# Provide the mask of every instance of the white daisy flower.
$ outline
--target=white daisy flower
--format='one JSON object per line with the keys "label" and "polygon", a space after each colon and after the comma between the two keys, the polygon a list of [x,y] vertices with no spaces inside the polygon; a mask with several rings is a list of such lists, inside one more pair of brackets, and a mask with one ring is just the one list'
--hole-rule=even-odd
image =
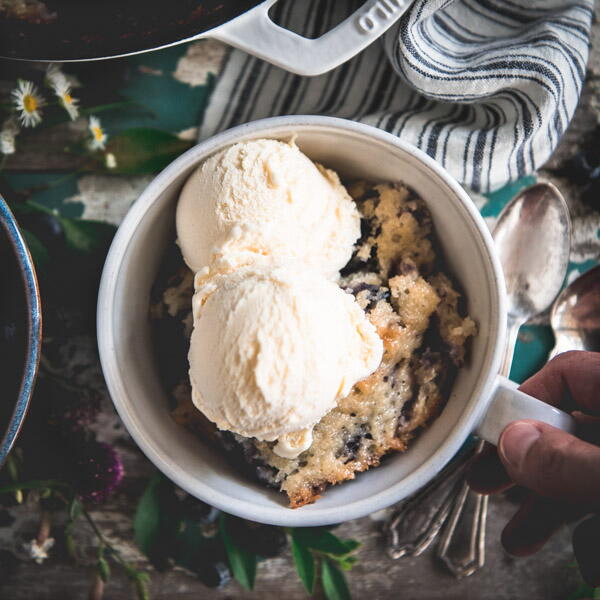
{"label": "white daisy flower", "polygon": [[20,130],[16,118],[12,116],[5,120],[0,131],[0,154],[7,155],[15,153],[15,139]]}
{"label": "white daisy flower", "polygon": [[66,76],[61,70],[58,64],[50,63],[46,71],[46,80],[48,85],[52,86],[63,81],[66,81]]}
{"label": "white daisy flower", "polygon": [[34,127],[40,123],[42,119],[40,108],[45,105],[45,101],[42,96],[38,93],[36,86],[30,81],[18,80],[17,86],[12,92],[13,102],[16,108],[19,112],[19,120],[22,125],[26,127]]}
{"label": "white daisy flower", "polygon": [[40,544],[36,538],[23,545],[24,549],[33,560],[38,564],[42,564],[49,556],[49,550],[53,547],[55,540],[49,537]]}
{"label": "white daisy flower", "polygon": [[75,120],[79,115],[78,100],[71,95],[71,86],[67,78],[57,65],[51,64],[47,70],[46,75],[46,81],[58,98],[60,103],[67,112],[71,120]]}
{"label": "white daisy flower", "polygon": [[106,153],[105,158],[105,164],[108,169],[113,169],[117,167],[117,162],[116,158],[114,154],[109,152],[110,153]]}
{"label": "white daisy flower", "polygon": [[93,150],[103,150],[105,146],[108,136],[102,128],[100,121],[96,116],[90,116],[88,128],[92,135],[92,138],[89,143],[89,147]]}

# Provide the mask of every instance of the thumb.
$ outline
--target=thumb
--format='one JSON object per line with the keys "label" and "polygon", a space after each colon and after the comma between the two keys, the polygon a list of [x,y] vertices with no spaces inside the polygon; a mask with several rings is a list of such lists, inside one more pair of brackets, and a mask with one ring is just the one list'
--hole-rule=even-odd
{"label": "thumb", "polygon": [[544,423],[528,420],[510,423],[501,434],[498,448],[500,457],[511,479],[517,484],[528,488],[541,495],[572,503],[582,504],[594,508],[600,506],[600,448]]}

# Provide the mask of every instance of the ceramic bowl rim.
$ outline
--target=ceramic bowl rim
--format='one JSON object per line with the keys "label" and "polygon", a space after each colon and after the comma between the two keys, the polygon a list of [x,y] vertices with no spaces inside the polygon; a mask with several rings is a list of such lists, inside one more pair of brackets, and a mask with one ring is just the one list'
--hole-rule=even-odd
{"label": "ceramic bowl rim", "polygon": [[[196,145],[167,166],[147,187],[129,211],[118,230],[108,254],[101,280],[98,302],[97,320],[98,340],[101,364],[110,394],[117,410],[127,429],[147,457],[162,471],[178,485],[190,493],[229,513],[258,522],[290,526],[312,526],[329,524],[361,517],[390,505],[420,488],[447,464],[482,418],[487,407],[485,399],[491,397],[499,367],[505,338],[506,304],[504,281],[499,260],[494,248],[492,236],[475,205],[460,185],[433,159],[417,148],[388,133],[371,126],[333,117],[300,115],[296,116],[273,117],[247,123],[222,132]],[[129,409],[129,402],[114,351],[118,345],[113,335],[114,305],[116,286],[124,256],[140,222],[164,189],[193,164],[221,148],[236,142],[242,136],[259,134],[264,131],[266,136],[278,135],[276,128],[301,132],[302,128],[321,128],[354,132],[394,146],[413,156],[427,169],[437,175],[456,197],[454,202],[461,205],[479,236],[479,247],[484,248],[490,277],[487,283],[492,289],[491,331],[496,335],[493,344],[488,342],[486,375],[481,377],[462,413],[463,419],[460,424],[456,424],[442,445],[426,460],[406,477],[375,495],[346,505],[308,512],[287,509],[284,513],[277,509],[234,498],[204,483],[168,460],[153,448],[151,436],[136,425]],[[344,512],[340,519],[340,507]]]}

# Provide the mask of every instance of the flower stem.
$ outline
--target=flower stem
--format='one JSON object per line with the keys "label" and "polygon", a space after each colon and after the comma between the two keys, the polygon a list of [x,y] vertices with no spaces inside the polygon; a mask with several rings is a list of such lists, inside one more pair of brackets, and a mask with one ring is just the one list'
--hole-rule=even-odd
{"label": "flower stem", "polygon": [[42,510],[39,528],[36,540],[38,545],[39,546],[43,546],[44,542],[48,539],[50,533],[51,527],[51,522],[50,513],[46,510]]}
{"label": "flower stem", "polygon": [[107,540],[85,507],[83,507],[82,512],[83,515],[91,527],[101,544],[102,544],[109,550],[111,555],[119,564],[125,568],[128,574],[131,567],[127,561],[120,555],[119,551],[112,546]]}
{"label": "flower stem", "polygon": [[88,600],[102,600],[104,592],[105,583],[97,572],[96,573],[88,596]]}

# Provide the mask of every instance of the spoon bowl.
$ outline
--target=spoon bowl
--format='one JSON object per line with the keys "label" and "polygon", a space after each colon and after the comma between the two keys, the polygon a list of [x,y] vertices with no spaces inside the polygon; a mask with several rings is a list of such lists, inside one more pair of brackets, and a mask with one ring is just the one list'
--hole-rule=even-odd
{"label": "spoon bowl", "polygon": [[503,269],[507,288],[508,329],[507,346],[501,372],[508,377],[519,329],[523,323],[548,309],[560,291],[566,275],[569,260],[571,240],[571,224],[567,205],[560,191],[553,184],[542,182],[524,189],[506,205],[498,219],[493,235]]}
{"label": "spoon bowl", "polygon": [[549,183],[538,183],[522,191],[505,207],[498,220],[493,235],[504,271],[508,296],[508,316],[522,323],[549,308],[562,287],[569,258],[571,226],[566,202],[557,188]]}
{"label": "spoon bowl", "polygon": [[556,344],[549,357],[568,350],[577,350],[600,351],[600,266],[596,266],[579,277],[563,290],[554,303],[551,313],[550,321],[555,334]]}

